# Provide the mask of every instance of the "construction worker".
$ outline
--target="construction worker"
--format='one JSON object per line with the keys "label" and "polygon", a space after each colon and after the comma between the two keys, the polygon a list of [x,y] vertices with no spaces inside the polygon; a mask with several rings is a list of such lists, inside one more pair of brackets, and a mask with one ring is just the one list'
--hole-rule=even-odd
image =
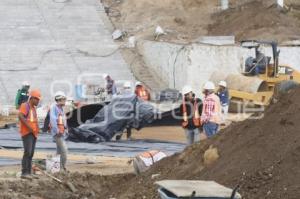
{"label": "construction worker", "polygon": [[22,83],[22,88],[20,89],[18,89],[15,100],[15,105],[16,109],[19,109],[20,105],[25,102],[27,102],[27,101],[29,97],[29,93],[30,85],[29,83],[25,81],[25,82]]}
{"label": "construction worker", "polygon": [[199,128],[201,127],[200,114],[202,110],[202,102],[199,98],[195,98],[195,95],[192,90],[191,86],[186,85],[182,90],[183,97],[183,101],[180,107],[181,113],[183,117],[182,126],[185,130],[185,132],[187,139],[187,144],[190,145],[197,141],[200,141],[200,132]]}
{"label": "construction worker", "polygon": [[138,81],[137,83],[136,81],[135,93],[137,96],[146,101],[149,101],[150,99],[150,94],[143,84],[142,83]]}
{"label": "construction worker", "polygon": [[229,105],[229,93],[227,87],[227,83],[224,81],[220,81],[219,84],[219,88],[217,94],[219,96],[221,104],[221,113],[222,111],[221,120],[221,125],[226,125],[226,121],[228,113]]}
{"label": "construction worker", "polygon": [[105,79],[106,83],[106,87],[107,97],[109,100],[114,96],[117,94],[117,89],[115,83],[115,82],[108,74],[104,74],[103,77]]}
{"label": "construction worker", "polygon": [[201,123],[202,121],[204,131],[207,137],[209,138],[216,134],[218,131],[219,126],[221,122],[221,117],[220,119],[221,111],[221,106],[219,97],[214,93],[215,91],[215,86],[213,82],[209,81],[205,83],[203,90],[204,97],[203,104],[203,108],[201,118]]}
{"label": "construction worker", "polygon": [[32,163],[32,159],[34,154],[36,142],[38,135],[39,131],[38,120],[36,110],[36,106],[38,105],[41,98],[41,94],[39,90],[32,90],[29,95],[29,100],[26,102],[22,103],[19,109],[19,115],[18,115],[20,123],[20,133],[22,138],[24,151],[22,161],[22,169],[21,178],[27,179],[31,179]]}
{"label": "construction worker", "polygon": [[[121,95],[119,96],[122,98],[128,98],[133,97],[136,95],[133,92],[132,88],[131,83],[130,81],[125,81],[127,82],[124,82],[123,86],[123,90]],[[128,124],[126,128],[127,140],[131,140],[132,130],[130,126],[130,124]],[[117,141],[121,139],[124,132],[121,132],[116,135],[116,139]]]}
{"label": "construction worker", "polygon": [[55,101],[56,103],[51,106],[50,111],[50,123],[51,133],[56,144],[57,150],[57,154],[60,155],[60,170],[62,171],[66,171],[67,153],[67,148],[66,144],[64,140],[64,136],[66,132],[67,128],[66,117],[63,108],[64,107],[66,103],[66,98],[67,100],[65,93],[61,91],[58,91],[55,95]]}

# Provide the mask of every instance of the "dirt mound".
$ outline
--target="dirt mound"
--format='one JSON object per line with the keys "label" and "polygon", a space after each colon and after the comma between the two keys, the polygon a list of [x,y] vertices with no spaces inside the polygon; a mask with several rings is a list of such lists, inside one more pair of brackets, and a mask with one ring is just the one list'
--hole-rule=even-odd
{"label": "dirt mound", "polygon": [[[158,198],[156,188],[153,184],[155,180],[166,179],[179,179],[214,180],[220,183],[233,188],[239,183],[241,187],[240,193],[246,198],[253,199],[253,198],[292,199],[296,199],[300,197],[300,191],[299,187],[300,179],[300,174],[299,170],[300,162],[300,135],[299,131],[300,127],[300,88],[298,88],[285,96],[276,104],[272,106],[267,110],[263,119],[259,120],[249,120],[239,123],[234,124],[229,128],[225,130],[213,139],[193,146],[188,148],[182,153],[161,161],[153,168],[142,176],[132,178],[124,185],[120,185],[120,192],[116,193],[117,198]],[[218,160],[208,167],[203,167],[203,155],[205,151],[211,145],[217,147],[220,156]],[[161,174],[158,178],[154,179],[150,178],[154,174]]]}
{"label": "dirt mound", "polygon": [[235,35],[239,40],[244,39],[271,39],[281,41],[299,39],[300,23],[299,16],[300,18],[299,12],[298,15],[295,9],[293,12],[287,10],[283,11],[279,10],[276,4],[259,1],[253,1],[248,3],[234,7],[225,11],[213,15],[213,19],[214,23],[209,25],[209,29],[208,34],[213,35]]}
{"label": "dirt mound", "polygon": [[[245,199],[263,198],[280,199],[298,199],[300,196],[300,173],[299,169],[300,165],[300,86],[289,93],[282,96],[278,102],[267,109],[262,119],[258,120],[250,119],[243,122],[233,124],[228,128],[222,131],[216,136],[210,140],[204,141],[187,148],[183,153],[174,155],[159,162],[152,168],[141,176],[135,176],[131,174],[126,175],[108,176],[103,176],[87,174],[72,174],[58,177],[64,181],[72,182],[76,188],[78,192],[73,192],[66,186],[48,179],[35,180],[31,182],[23,181],[0,182],[0,198],[44,198],[108,198],[134,199],[139,198],[158,199],[157,188],[154,184],[155,181],[165,179],[208,180],[213,180],[232,188],[239,184],[241,187],[240,192]],[[208,166],[204,166],[204,155],[208,148],[217,148],[218,157]],[[154,179],[154,174],[158,174]]]}
{"label": "dirt mound", "polygon": [[[0,198],[11,199],[54,199],[73,199],[94,198],[96,199],[101,198],[106,199],[113,195],[119,184],[125,184],[128,178],[132,178],[132,175],[119,175],[114,178],[112,178],[109,176],[93,175],[88,173],[84,174],[79,173],[67,174],[69,175],[64,174],[54,175],[63,181],[61,184],[49,178],[50,177],[40,176],[40,179],[26,180],[11,180],[3,181],[1,178],[0,185]],[[67,186],[67,183],[72,184]]]}
{"label": "dirt mound", "polygon": [[284,11],[280,11],[277,7],[274,0],[267,0],[263,1],[253,0],[230,0],[230,8],[226,11],[221,11],[219,0],[163,0],[159,1],[137,0],[129,0],[125,1],[113,0],[102,0],[105,6],[109,8],[109,15],[116,27],[128,31],[129,35],[134,35],[139,38],[150,39],[154,39],[153,34],[156,27],[159,25],[169,33],[161,38],[163,41],[190,42],[201,36],[210,35],[220,36],[225,35],[235,35],[237,41],[244,39],[265,39],[282,41],[300,38],[299,32],[300,28],[300,2],[296,0],[285,0],[289,8]]}
{"label": "dirt mound", "polygon": [[210,22],[210,15],[215,12],[215,9],[218,4],[218,0],[205,1],[207,0],[163,0],[159,1],[137,0],[132,0],[120,1],[117,4],[115,0],[103,0],[105,6],[110,7],[110,14],[112,22],[114,23],[116,27],[128,31],[129,35],[134,35],[139,38],[154,39],[153,33],[158,25],[162,27],[168,34],[167,36],[162,39],[169,40],[184,41],[193,39],[198,37],[198,35],[207,35],[207,27]]}

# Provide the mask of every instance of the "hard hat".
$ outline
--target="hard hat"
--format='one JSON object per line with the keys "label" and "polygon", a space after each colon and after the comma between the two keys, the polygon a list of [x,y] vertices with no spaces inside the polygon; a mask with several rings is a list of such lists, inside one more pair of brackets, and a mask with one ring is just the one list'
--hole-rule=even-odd
{"label": "hard hat", "polygon": [[29,82],[25,81],[23,83],[22,81],[22,86],[30,86]]}
{"label": "hard hat", "polygon": [[187,85],[185,86],[184,86],[182,90],[182,94],[185,95],[191,92],[192,92],[192,87],[188,85]]}
{"label": "hard hat", "polygon": [[219,84],[219,86],[222,86],[226,88],[227,87],[227,83],[224,81],[220,81]]}
{"label": "hard hat", "polygon": [[126,88],[131,88],[131,82],[127,81],[125,83],[124,81],[123,87]]}
{"label": "hard hat", "polygon": [[215,86],[213,82],[209,81],[204,84],[204,89],[207,90],[215,90]]}
{"label": "hard hat", "polygon": [[39,90],[32,90],[30,93],[30,97],[34,97],[40,100],[41,98],[41,94]]}
{"label": "hard hat", "polygon": [[102,75],[102,76],[104,79],[108,77],[109,75],[105,73],[103,74]]}
{"label": "hard hat", "polygon": [[143,84],[139,81],[138,80],[135,84],[135,86],[138,86]]}
{"label": "hard hat", "polygon": [[66,99],[66,96],[64,92],[62,91],[57,91],[55,94],[55,100]]}

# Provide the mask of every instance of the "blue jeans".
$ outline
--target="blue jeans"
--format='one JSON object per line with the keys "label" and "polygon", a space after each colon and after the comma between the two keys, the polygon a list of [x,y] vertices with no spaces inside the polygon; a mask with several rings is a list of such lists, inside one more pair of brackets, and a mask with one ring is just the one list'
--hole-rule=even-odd
{"label": "blue jeans", "polygon": [[194,129],[185,129],[185,131],[187,139],[187,144],[190,145],[196,142],[200,141],[200,132],[198,128]]}
{"label": "blue jeans", "polygon": [[203,124],[203,128],[208,138],[212,137],[214,135],[218,132],[218,129],[219,125],[215,123],[211,122],[208,122]]}

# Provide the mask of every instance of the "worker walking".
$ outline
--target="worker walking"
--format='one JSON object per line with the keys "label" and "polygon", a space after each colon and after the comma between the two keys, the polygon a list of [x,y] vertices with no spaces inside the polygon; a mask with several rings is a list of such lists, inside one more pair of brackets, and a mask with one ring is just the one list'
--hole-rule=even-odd
{"label": "worker walking", "polygon": [[57,150],[57,154],[60,155],[60,167],[61,171],[66,171],[67,153],[67,147],[64,138],[67,128],[67,126],[65,114],[63,108],[65,106],[66,100],[66,95],[62,92],[60,91],[55,94],[55,101],[56,103],[51,106],[50,111],[50,123],[51,133],[56,143]]}
{"label": "worker walking", "polygon": [[217,94],[219,96],[221,105],[221,113],[222,111],[221,120],[221,125],[226,125],[226,120],[228,115],[229,103],[229,93],[227,87],[227,83],[224,81],[220,81],[219,84],[219,88]]}
{"label": "worker walking", "polygon": [[29,95],[30,84],[26,81],[22,83],[22,88],[20,89],[18,89],[15,100],[15,105],[16,109],[19,109],[20,105],[23,103],[28,101]]}
{"label": "worker walking", "polygon": [[106,88],[107,96],[108,100],[111,100],[113,96],[115,96],[117,93],[117,89],[115,83],[115,82],[108,74],[104,74],[103,77],[105,79],[106,83]]}
{"label": "worker walking", "polygon": [[182,91],[183,97],[183,101],[180,107],[181,113],[183,119],[182,124],[182,126],[185,130],[186,135],[187,139],[187,144],[190,145],[194,143],[195,142],[200,141],[200,130],[199,128],[201,127],[200,114],[202,111],[202,102],[199,98],[195,98],[195,95],[192,90],[191,86],[186,85],[183,89]]}
{"label": "worker walking", "polygon": [[26,102],[22,103],[19,109],[19,115],[18,115],[20,122],[20,132],[22,139],[24,151],[22,161],[22,169],[21,178],[27,179],[31,179],[32,165],[32,160],[34,153],[37,139],[39,131],[38,120],[36,110],[36,106],[38,105],[41,98],[41,94],[39,90],[32,90],[29,95],[29,100]]}
{"label": "worker walking", "polygon": [[221,111],[221,106],[219,97],[214,93],[215,91],[215,86],[213,82],[209,81],[205,83],[203,93],[205,96],[203,102],[203,109],[201,117],[201,119],[203,126],[204,131],[207,137],[209,138],[216,134],[218,131],[219,125],[221,122],[221,117],[220,119]]}
{"label": "worker walking", "polygon": [[135,93],[138,97],[146,101],[149,101],[150,99],[150,94],[149,92],[142,83],[138,81],[137,83],[136,81]]}

